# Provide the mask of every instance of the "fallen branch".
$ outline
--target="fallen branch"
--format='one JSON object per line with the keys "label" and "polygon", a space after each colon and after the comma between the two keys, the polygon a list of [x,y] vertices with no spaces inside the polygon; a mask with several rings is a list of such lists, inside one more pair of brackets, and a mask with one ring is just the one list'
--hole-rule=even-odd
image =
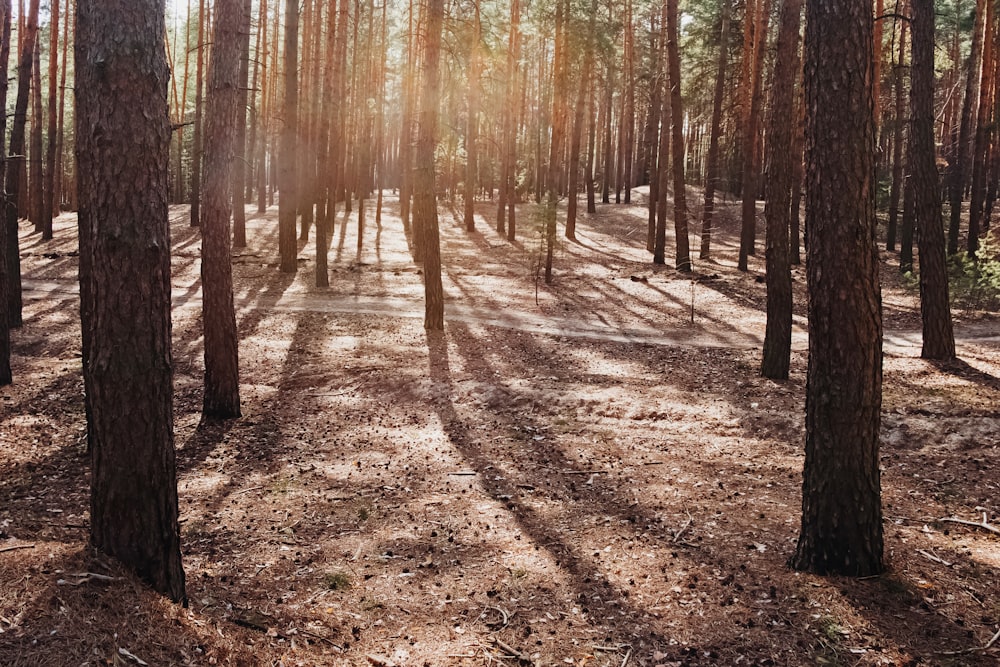
{"label": "fallen branch", "polygon": [[117,578],[111,576],[95,573],[86,572],[82,573],[68,574],[67,576],[77,578],[76,582],[65,579],[58,579],[56,583],[59,585],[67,585],[78,586],[91,581],[106,582],[112,582],[117,580]]}
{"label": "fallen branch", "polygon": [[509,655],[520,661],[526,661],[527,659],[524,654],[498,638],[494,637],[493,642],[500,648],[505,651]]}
{"label": "fallen branch", "polygon": [[564,469],[561,474],[572,475],[587,475],[606,474],[606,470],[579,470],[581,471]]}
{"label": "fallen branch", "polygon": [[21,549],[28,549],[33,548],[37,545],[33,544],[22,544],[18,545],[13,545],[4,547],[0,547],[0,553]]}
{"label": "fallen branch", "polygon": [[677,543],[680,538],[683,534],[691,525],[693,521],[693,517],[688,512],[688,519],[686,523],[682,526],[674,536],[671,543]]}
{"label": "fallen branch", "polygon": [[930,560],[941,564],[947,567],[951,567],[953,564],[924,550],[918,548],[917,552],[926,558]]}
{"label": "fallen branch", "polygon": [[974,647],[957,651],[949,651],[937,652],[938,655],[947,655],[951,656],[968,654],[972,653],[988,651],[1000,638],[1000,630],[998,630],[988,642],[982,647]]}
{"label": "fallen branch", "polygon": [[983,529],[993,533],[993,534],[1000,535],[1000,529],[988,523],[986,513],[984,513],[982,522],[980,523],[961,519],[953,517],[945,517],[938,520],[942,522],[954,523]]}

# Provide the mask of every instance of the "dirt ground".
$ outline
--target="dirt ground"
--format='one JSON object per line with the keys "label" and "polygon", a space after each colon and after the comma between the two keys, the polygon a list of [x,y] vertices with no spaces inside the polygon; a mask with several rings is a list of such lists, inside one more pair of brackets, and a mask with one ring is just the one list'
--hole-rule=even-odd
{"label": "dirt ground", "polygon": [[737,209],[724,205],[712,261],[696,261],[694,280],[648,262],[642,205],[609,205],[581,218],[579,243],[561,242],[551,287],[539,280],[539,239],[529,204],[519,210],[520,241],[510,245],[493,230],[493,205],[483,201],[476,233],[467,234],[447,208],[442,214],[447,329],[441,334],[422,329],[422,278],[409,256],[391,193],[379,229],[369,207],[362,254],[357,256],[357,217],[339,215],[331,249],[331,288],[314,288],[314,246],[301,241],[297,276],[277,273],[277,208],[249,220],[249,248],[233,251],[244,417],[234,421],[201,423],[202,341],[200,330],[199,237],[179,206],[173,214],[175,402],[182,540],[190,606],[172,605],[87,547],[89,486],[80,359],[75,218],[62,214],[49,243],[22,225],[26,325],[13,333],[15,384],[0,391],[0,665],[590,665],[996,665],[1000,659],[1000,534],[943,518],[1000,526],[1000,486],[995,473],[1000,437],[1000,340],[995,313],[956,313],[960,362],[936,365],[919,359],[919,303],[899,279],[893,255],[882,263],[886,329],[882,448],[886,575],[860,580],[800,574],[785,566],[798,532],[804,439],[805,339],[804,270],[795,269],[795,333],[791,380],[776,383],[758,376],[764,320],[763,248],[746,274],[736,271]]}

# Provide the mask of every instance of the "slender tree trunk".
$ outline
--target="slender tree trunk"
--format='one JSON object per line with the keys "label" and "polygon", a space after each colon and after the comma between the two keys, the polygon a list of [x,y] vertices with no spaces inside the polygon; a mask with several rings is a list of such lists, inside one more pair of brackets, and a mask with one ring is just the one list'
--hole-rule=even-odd
{"label": "slender tree trunk", "polygon": [[247,110],[249,99],[248,83],[249,75],[251,14],[251,0],[238,0],[240,5],[240,22],[238,26],[238,35],[240,43],[239,66],[236,82],[237,87],[237,98],[234,111],[235,127],[235,145],[231,148],[232,173],[231,184],[233,220],[233,247],[243,248],[247,245],[246,236],[245,191],[247,155],[246,151],[247,129]]}
{"label": "slender tree trunk", "polygon": [[50,12],[50,37],[48,83],[48,141],[46,152],[45,186],[43,189],[45,196],[42,206],[43,239],[52,239],[54,212],[58,212],[58,193],[56,189],[57,178],[56,173],[56,153],[59,142],[58,129],[58,92],[57,88],[58,82],[59,25],[60,17],[59,12],[61,0],[52,0]]}
{"label": "slender tree trunk", "polygon": [[[790,227],[790,264],[795,265],[801,265],[800,249],[802,237],[800,233],[800,223],[802,186],[804,178],[804,165],[803,156],[804,146],[805,104],[803,86],[800,86],[796,98],[792,155],[792,163]],[[796,75],[801,75],[801,66]]]}
{"label": "slender tree trunk", "polygon": [[426,40],[424,47],[422,89],[420,108],[419,130],[414,173],[414,227],[424,234],[423,259],[425,294],[425,330],[442,330],[444,326],[443,292],[435,184],[435,168],[434,155],[437,143],[438,110],[440,97],[439,67],[444,6],[443,0],[427,0]]}
{"label": "slender tree trunk", "polygon": [[770,0],[756,0],[756,17],[754,22],[752,55],[753,59],[750,72],[750,97],[743,137],[743,156],[741,238],[738,268],[742,271],[748,271],[748,256],[755,255],[756,225],[757,177],[759,169],[759,148],[757,139],[759,123],[761,90],[763,75],[763,59],[767,36]]}
{"label": "slender tree trunk", "polygon": [[[984,29],[985,31],[979,94],[978,111],[972,138],[972,166],[969,223],[967,242],[967,252],[970,257],[974,257],[978,248],[982,216],[986,194],[986,170],[993,129],[991,118],[993,112],[991,105],[993,80],[994,38],[995,32],[994,19],[994,3],[988,2]],[[922,230],[918,222],[918,229]]]}
{"label": "slender tree trunk", "polygon": [[721,8],[721,21],[718,58],[714,92],[709,145],[707,160],[700,252],[700,259],[709,259],[711,255],[711,238],[713,229],[714,199],[719,177],[719,147],[728,55],[728,41],[730,21],[730,0],[723,0]]}
{"label": "slender tree trunk", "polygon": [[911,166],[914,185],[914,211],[919,237],[921,311],[923,330],[922,358],[947,360],[955,358],[955,346],[949,302],[944,233],[941,216],[940,189],[935,157],[934,114],[934,0],[912,0],[912,57],[910,103],[911,111]]}
{"label": "slender tree trunk", "polygon": [[38,31],[39,0],[31,0],[27,15],[19,14],[24,21],[24,27],[20,34],[21,48],[17,79],[18,83],[13,122],[10,137],[9,157],[5,178],[7,194],[5,224],[7,269],[7,296],[8,320],[12,329],[22,325],[22,303],[18,230],[19,211],[18,206],[21,182],[20,172],[23,167],[23,156],[25,152],[25,135],[34,49]]}
{"label": "slender tree trunk", "polygon": [[56,216],[60,214],[64,180],[64,169],[65,105],[66,78],[69,67],[67,56],[70,31],[69,26],[72,18],[70,0],[66,0],[65,11],[63,23],[62,51],[59,90],[57,139],[55,172],[53,188],[53,204]]}
{"label": "slender tree trunk", "polygon": [[207,31],[206,4],[205,0],[199,0],[198,28],[196,49],[197,49],[195,81],[195,116],[194,120],[191,175],[191,191],[190,226],[195,227],[200,225],[202,138],[204,59],[205,36]]}
{"label": "slender tree trunk", "polygon": [[977,0],[971,48],[967,66],[966,85],[958,140],[950,157],[948,190],[949,194],[950,213],[947,250],[948,255],[958,253],[959,232],[961,219],[961,207],[969,171],[967,167],[972,149],[972,143],[975,131],[976,106],[980,88],[982,69],[982,56],[987,8],[987,0]]}
{"label": "slender tree trunk", "polygon": [[177,602],[186,600],[180,545],[174,446],[171,332],[170,240],[168,210],[168,171],[170,124],[167,97],[169,70],[165,54],[164,0],[77,0],[75,52],[76,74],[76,156],[79,164],[81,319],[85,342],[83,358],[91,452],[90,542],[94,547],[122,561],[155,589]]}
{"label": "slender tree trunk", "polygon": [[[624,141],[625,147],[623,159],[624,183],[624,204],[631,204],[631,190],[634,185],[635,104],[634,43],[633,0],[626,0],[625,6],[624,47],[624,70],[623,75],[625,79],[623,109],[624,119],[623,129],[625,136]],[[594,27],[590,27],[588,49],[593,50]],[[591,18],[596,18],[596,5],[591,14]],[[590,72],[592,65],[585,68],[586,73]]]}
{"label": "slender tree trunk", "polygon": [[469,55],[469,77],[467,103],[466,156],[464,211],[464,222],[466,230],[470,232],[475,230],[474,209],[475,194],[477,189],[478,161],[478,101],[480,93],[481,47],[481,30],[480,11],[478,1],[474,7],[475,14],[473,35]]}
{"label": "slender tree trunk", "polygon": [[883,542],[879,463],[879,437],[882,378],[882,324],[878,275],[879,257],[875,246],[874,175],[875,141],[871,81],[873,15],[871,0],[807,0],[805,47],[805,92],[807,108],[807,172],[806,205],[808,235],[809,353],[806,405],[806,437],[801,530],[791,566],[820,574],[871,576],[883,571]]}
{"label": "slender tree trunk", "polygon": [[51,224],[47,230],[43,219],[45,194],[44,187],[44,173],[43,134],[42,130],[44,123],[41,84],[42,80],[40,55],[41,49],[41,39],[36,39],[34,47],[31,94],[32,117],[30,139],[30,174],[29,185],[30,199],[29,218],[34,224],[35,231],[42,232],[43,239],[52,239]]}
{"label": "slender tree trunk", "polygon": [[296,273],[297,267],[296,218],[298,203],[298,188],[296,168],[298,125],[298,46],[299,13],[298,0],[286,0],[285,15],[284,60],[284,114],[279,151],[279,180],[280,184],[279,215],[279,239],[280,271],[284,273]]}
{"label": "slender tree trunk", "polygon": [[552,132],[546,188],[547,194],[545,213],[545,284],[551,284],[553,277],[553,261],[556,238],[557,211],[559,196],[559,179],[561,167],[562,151],[566,125],[566,100],[568,84],[568,73],[566,47],[566,24],[568,20],[569,0],[557,0],[555,20],[555,46],[553,64]]}
{"label": "slender tree trunk", "polygon": [[900,199],[902,189],[903,169],[903,149],[905,141],[906,113],[904,91],[903,61],[905,56],[905,46],[908,21],[898,20],[900,33],[900,39],[898,51],[898,60],[893,69],[894,101],[894,132],[892,174],[892,179],[890,187],[890,195],[886,246],[888,251],[895,251]]}
{"label": "slender tree trunk", "polygon": [[216,0],[204,132],[204,173],[202,219],[202,270],[205,382],[203,413],[208,418],[232,418],[240,416],[238,357],[238,338],[234,311],[231,255],[230,218],[234,205],[242,206],[242,182],[234,172],[234,156],[239,150],[239,104],[245,95],[244,68],[241,61],[245,15],[248,0]]}
{"label": "slender tree trunk", "polygon": [[794,117],[795,101],[794,86],[798,68],[798,45],[802,0],[782,0],[768,130],[767,156],[768,174],[765,190],[767,317],[761,369],[761,376],[783,380],[788,378],[790,362],[792,323],[792,283],[789,258],[789,219],[791,199],[794,126],[787,121]]}
{"label": "slender tree trunk", "polygon": [[585,183],[587,202],[587,213],[592,214],[596,213],[595,175],[594,173],[596,146],[596,130],[597,126],[595,108],[595,99],[596,95],[595,86],[591,85],[587,101],[588,109],[587,113],[588,121],[588,145],[585,164]]}
{"label": "slender tree trunk", "polygon": [[[6,151],[7,119],[8,68],[11,43],[11,0],[0,0],[0,53],[0,183],[5,182],[7,165]],[[13,379],[10,361],[11,355],[10,326],[8,296],[10,278],[8,270],[7,251],[6,245],[8,241],[4,229],[0,228],[0,386],[11,384]],[[0,199],[6,216],[9,203],[5,193],[0,192]],[[6,219],[0,218],[0,223],[6,224]]]}
{"label": "slender tree trunk", "polygon": [[[577,214],[581,147],[583,130],[585,119],[586,101],[589,84],[589,74],[593,66],[593,41],[591,37],[594,33],[596,23],[597,7],[597,0],[591,0],[583,64],[580,75],[579,87],[574,110],[574,119],[571,140],[569,168],[568,205],[565,232],[566,239],[576,240],[575,230]],[[626,200],[631,186],[626,183]],[[626,181],[631,177],[630,171],[627,172]]]}
{"label": "slender tree trunk", "polygon": [[678,0],[667,0],[667,56],[670,86],[672,167],[674,191],[674,224],[676,253],[675,258],[675,267],[679,272],[686,273],[692,271],[686,200],[685,158],[685,148],[683,132],[684,114],[682,106],[679,49]]}

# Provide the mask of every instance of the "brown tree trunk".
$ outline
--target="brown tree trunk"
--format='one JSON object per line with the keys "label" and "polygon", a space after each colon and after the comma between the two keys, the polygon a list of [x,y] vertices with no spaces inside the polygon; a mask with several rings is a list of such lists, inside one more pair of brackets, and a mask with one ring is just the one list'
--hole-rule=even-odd
{"label": "brown tree trunk", "polygon": [[190,211],[190,226],[195,227],[200,225],[201,176],[202,150],[203,89],[204,73],[204,51],[207,19],[206,14],[206,0],[199,0],[198,28],[196,49],[197,49],[195,81],[195,112],[193,138],[190,194],[191,198]]}
{"label": "brown tree trunk", "polygon": [[[982,216],[986,194],[986,171],[993,126],[991,120],[992,110],[991,106],[993,78],[994,41],[995,29],[993,18],[994,14],[994,3],[990,2],[987,6],[980,86],[977,118],[972,138],[972,165],[969,222],[967,241],[967,252],[970,257],[974,257],[978,248]],[[918,222],[918,229],[922,230]]]}
{"label": "brown tree trunk", "polygon": [[792,323],[792,283],[789,258],[789,219],[791,199],[794,125],[787,120],[794,117],[795,103],[794,86],[798,68],[798,44],[802,0],[783,0],[781,8],[776,60],[771,95],[770,119],[768,124],[767,167],[768,178],[765,189],[767,315],[761,370],[761,376],[783,380],[788,378],[790,362]]}
{"label": "brown tree trunk", "polygon": [[[576,218],[577,214],[580,167],[580,158],[583,130],[585,119],[586,101],[590,80],[590,74],[593,64],[593,41],[591,37],[594,33],[597,11],[597,0],[591,0],[588,23],[588,27],[585,39],[583,67],[580,71],[579,87],[574,110],[574,119],[570,150],[568,197],[567,215],[565,229],[566,239],[575,240]],[[626,200],[631,186],[626,183]],[[626,181],[631,178],[631,171],[627,170]]]}
{"label": "brown tree trunk", "polygon": [[748,256],[755,255],[756,225],[757,177],[759,169],[759,148],[757,139],[759,123],[761,90],[763,75],[763,58],[766,44],[770,6],[770,0],[756,0],[756,16],[754,22],[752,60],[747,87],[750,92],[749,106],[746,113],[743,131],[743,152],[741,238],[738,265],[739,270],[748,271]]}
{"label": "brown tree trunk", "polygon": [[721,21],[718,59],[714,93],[708,154],[707,159],[703,215],[699,258],[708,260],[711,255],[711,241],[714,210],[714,197],[719,178],[719,144],[725,87],[726,73],[728,58],[728,37],[730,21],[730,0],[723,0],[721,10]]}
{"label": "brown tree trunk", "polygon": [[809,354],[806,406],[806,442],[801,530],[791,566],[820,574],[867,576],[883,571],[883,543],[879,463],[879,436],[882,376],[881,351],[882,330],[874,208],[874,127],[871,76],[873,18],[871,0],[807,0],[805,47],[805,90],[807,109],[807,170],[806,209],[808,234]]}
{"label": "brown tree trunk", "polygon": [[186,599],[181,558],[173,433],[172,390],[170,247],[167,186],[170,131],[167,97],[169,71],[164,51],[164,0],[77,0],[76,54],[76,155],[80,168],[80,243],[81,321],[85,332],[84,376],[90,409],[88,417],[91,452],[90,540],[93,546],[123,562],[158,591],[178,602]]}
{"label": "brown tree trunk", "polygon": [[472,40],[469,53],[469,76],[467,100],[466,158],[464,209],[464,222],[466,230],[470,232],[475,230],[474,205],[478,177],[478,125],[481,65],[481,25],[479,5],[477,1],[474,10],[475,14]]}
{"label": "brown tree trunk", "polygon": [[422,91],[420,106],[419,131],[416,149],[414,175],[414,227],[423,234],[423,260],[425,295],[425,330],[442,330],[444,326],[443,292],[437,209],[435,190],[435,168],[434,155],[436,149],[440,93],[439,70],[444,4],[443,0],[428,0],[423,62]]}
{"label": "brown tree trunk", "polygon": [[516,134],[516,106],[514,101],[517,89],[516,84],[518,63],[517,62],[518,47],[520,40],[520,0],[512,0],[511,4],[506,71],[506,89],[501,142],[501,163],[500,184],[498,190],[496,229],[499,235],[509,234],[508,238],[513,239],[516,232],[508,230],[505,221],[508,204],[511,212],[513,213],[516,160],[515,140]]}
{"label": "brown tree trunk", "polygon": [[893,68],[894,102],[894,130],[892,175],[888,213],[888,221],[886,247],[887,251],[895,251],[898,223],[900,198],[902,189],[903,169],[903,149],[905,141],[906,113],[904,91],[903,61],[905,56],[905,46],[908,21],[898,20],[900,33],[900,38],[898,52],[898,59]]}
{"label": "brown tree trunk", "polygon": [[982,56],[987,8],[987,0],[977,0],[970,53],[968,60],[965,93],[960,124],[958,141],[954,144],[952,153],[949,157],[949,194],[950,214],[947,244],[948,255],[957,253],[961,218],[961,207],[965,188],[969,175],[968,163],[971,155],[973,138],[975,131],[974,125],[982,72]]}
{"label": "brown tree trunk", "polygon": [[555,19],[555,45],[553,61],[552,132],[550,147],[546,189],[547,195],[544,214],[545,224],[544,232],[546,256],[545,261],[545,284],[551,284],[553,277],[553,261],[556,238],[557,212],[559,196],[559,179],[561,168],[563,142],[565,134],[567,109],[566,102],[568,83],[568,73],[566,47],[566,24],[568,20],[569,0],[557,0]]}
{"label": "brown tree trunk", "polygon": [[239,0],[240,22],[237,27],[240,47],[237,84],[237,98],[234,111],[235,133],[235,143],[231,148],[232,175],[231,180],[233,223],[233,247],[242,248],[247,244],[246,235],[245,192],[246,172],[247,110],[249,99],[248,83],[249,79],[251,12],[251,0]]}
{"label": "brown tree trunk", "polygon": [[24,166],[26,120],[32,74],[33,55],[38,31],[39,0],[31,0],[27,16],[21,15],[25,21],[20,37],[22,47],[19,57],[17,94],[10,137],[9,157],[5,179],[7,197],[6,204],[5,226],[7,267],[7,296],[8,318],[11,327],[16,328],[22,325],[22,303],[18,230],[19,211],[18,206],[21,189],[21,170]]}
{"label": "brown tree trunk", "polygon": [[299,13],[297,0],[286,0],[284,47],[284,98],[283,121],[278,158],[280,162],[278,170],[280,195],[279,204],[279,239],[280,271],[284,273],[296,273],[297,267],[296,219],[298,203],[298,188],[296,166],[298,119],[298,41]]}
{"label": "brown tree trunk", "polygon": [[335,176],[336,169],[331,168],[331,157],[337,150],[336,119],[339,114],[339,105],[337,61],[337,41],[340,36],[337,31],[337,17],[336,4],[332,3],[327,15],[326,52],[323,83],[323,108],[327,111],[321,115],[319,129],[319,147],[318,162],[323,165],[322,172],[326,177],[324,187],[326,194],[325,215],[317,222],[315,243],[316,251],[315,286],[322,288],[329,287],[328,249],[329,243],[328,235],[332,232],[336,208],[335,194],[337,186]]}
{"label": "brown tree trunk", "polygon": [[934,114],[934,0],[912,0],[912,56],[910,102],[911,112],[911,165],[914,193],[914,212],[919,241],[921,312],[923,331],[922,358],[947,360],[955,358],[955,344],[949,303],[944,231],[941,216],[940,187],[935,157]]}
{"label": "brown tree trunk", "polygon": [[58,92],[57,88],[59,41],[59,10],[61,0],[52,0],[50,20],[50,37],[48,83],[48,124],[47,128],[48,140],[46,151],[45,185],[43,189],[45,197],[42,206],[43,239],[52,239],[54,211],[58,211],[58,194],[56,190],[56,153],[59,142],[58,129]]}
{"label": "brown tree trunk", "polygon": [[[239,152],[238,108],[246,88],[241,83],[245,71],[241,63],[243,48],[243,25],[247,0],[216,0],[204,132],[204,172],[202,218],[202,270],[205,382],[203,413],[208,418],[232,418],[240,416],[238,357],[238,338],[234,311],[231,257],[230,216],[234,205],[242,206],[242,183],[234,173],[234,155]],[[234,202],[234,184],[238,194]]]}
{"label": "brown tree trunk", "polygon": [[56,133],[57,140],[56,153],[56,161],[54,170],[53,199],[54,215],[58,216],[61,210],[61,206],[64,180],[64,174],[65,102],[66,81],[67,73],[69,68],[67,56],[70,31],[69,27],[72,15],[71,10],[70,0],[66,0],[62,43],[62,51],[59,89],[58,112],[58,125]]}
{"label": "brown tree trunk", "polygon": [[29,213],[29,218],[34,224],[35,231],[42,232],[43,239],[51,239],[51,223],[47,231],[43,219],[45,194],[44,189],[44,173],[43,134],[42,130],[44,123],[41,89],[41,65],[40,56],[42,39],[35,40],[32,71],[31,98],[31,123],[29,164],[30,168],[29,189],[30,196]]}
{"label": "brown tree trunk", "polygon": [[682,274],[692,271],[686,201],[685,148],[683,132],[684,116],[681,93],[679,47],[678,0],[667,0],[666,20],[667,24],[667,57],[669,73],[670,99],[671,112],[670,116],[672,137],[671,141],[674,196],[675,267]]}
{"label": "brown tree trunk", "polygon": [[[3,29],[0,33],[0,183],[5,182],[7,164],[6,149],[8,74],[11,34],[11,0],[0,0],[0,25]],[[7,256],[7,236],[0,227],[0,386],[11,384],[13,377],[10,363],[11,353],[10,326],[7,295],[9,287],[9,278]],[[5,193],[0,193],[0,202],[3,206],[5,215],[8,204]],[[0,223],[5,224],[6,220],[0,217]]]}

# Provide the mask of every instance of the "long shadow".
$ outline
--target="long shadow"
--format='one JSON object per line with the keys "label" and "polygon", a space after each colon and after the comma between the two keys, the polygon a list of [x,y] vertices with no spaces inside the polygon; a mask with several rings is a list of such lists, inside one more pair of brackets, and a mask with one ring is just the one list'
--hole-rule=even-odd
{"label": "long shadow", "polygon": [[929,362],[939,371],[996,391],[1000,391],[1000,378],[974,367],[962,359],[956,359],[948,361],[932,360]]}

